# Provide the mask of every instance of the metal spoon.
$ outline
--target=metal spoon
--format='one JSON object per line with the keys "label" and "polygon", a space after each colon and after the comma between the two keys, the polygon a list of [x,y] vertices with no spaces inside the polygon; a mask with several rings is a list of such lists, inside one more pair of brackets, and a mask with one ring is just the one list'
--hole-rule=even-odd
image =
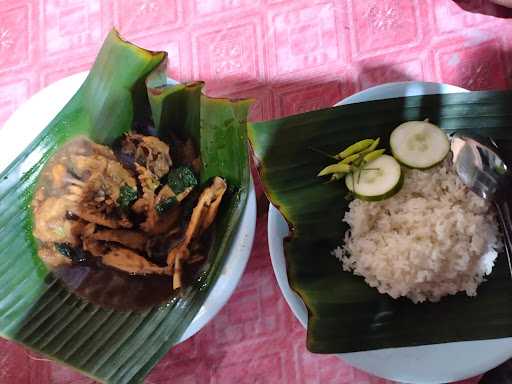
{"label": "metal spoon", "polygon": [[503,228],[505,249],[511,276],[512,278],[512,264],[511,260],[512,250],[512,224],[511,213],[506,196],[512,184],[509,170],[506,164],[498,154],[498,147],[492,139],[485,138],[474,135],[455,133],[451,138],[452,163],[455,170],[459,177],[468,188],[484,199],[491,201],[495,204],[499,220]]}

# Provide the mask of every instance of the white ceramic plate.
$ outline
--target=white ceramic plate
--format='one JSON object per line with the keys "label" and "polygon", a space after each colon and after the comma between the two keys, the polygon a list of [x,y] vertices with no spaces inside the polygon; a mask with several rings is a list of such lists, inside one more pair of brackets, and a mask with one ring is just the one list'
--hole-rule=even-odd
{"label": "white ceramic plate", "polygon": [[[338,355],[350,364],[362,370],[383,378],[409,383],[446,383],[472,377],[492,369],[512,357],[512,337],[492,340],[460,342],[414,347],[384,349],[372,351],[342,354]],[[288,227],[284,219],[275,207],[271,206],[269,210],[268,223],[268,236],[270,252],[273,268],[281,290],[293,313],[303,326],[307,326],[307,311],[303,302],[291,289],[287,280],[285,260],[283,250],[283,238],[288,235]],[[429,94],[465,92],[462,88],[444,84],[417,82],[403,82],[386,84],[367,89],[342,100],[339,104],[345,104],[396,97]]]}
{"label": "white ceramic plate", "polygon": [[[0,130],[0,173],[4,170],[33,140],[41,132],[77,91],[87,76],[87,72],[81,72],[58,81],[45,88],[33,96],[17,109]],[[251,187],[245,209],[239,227],[236,232],[226,263],[222,269],[220,276],[206,300],[182,336],[180,342],[184,341],[199,331],[209,321],[214,317],[225,304],[235,289],[243,273],[250,255],[255,232],[256,218],[256,203],[254,187],[251,180]]]}

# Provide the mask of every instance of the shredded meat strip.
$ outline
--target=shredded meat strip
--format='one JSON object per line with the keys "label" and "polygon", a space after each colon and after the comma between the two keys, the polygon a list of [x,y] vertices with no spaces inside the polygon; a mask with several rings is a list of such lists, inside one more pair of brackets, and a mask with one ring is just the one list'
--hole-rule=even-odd
{"label": "shredded meat strip", "polygon": [[115,230],[107,229],[105,230],[101,230],[91,235],[91,238],[95,240],[105,241],[118,243],[129,248],[136,250],[143,251],[149,238],[143,233],[138,231],[132,230],[127,230],[121,229]]}
{"label": "shredded meat strip", "polygon": [[137,134],[126,134],[122,143],[122,152],[126,155],[131,156],[136,163],[146,168],[159,179],[169,172],[169,169],[172,164],[171,158],[169,152],[169,146],[165,143],[156,137]]}
{"label": "shredded meat strip", "polygon": [[181,266],[181,261],[187,258],[190,253],[188,248],[192,239],[200,235],[213,221],[216,215],[222,198],[227,188],[225,181],[219,177],[215,177],[211,185],[202,192],[200,196],[197,204],[192,213],[192,215],[187,227],[183,241],[169,252],[167,258],[168,267],[175,266],[175,277],[173,280],[173,288],[178,288],[181,284],[180,276]]}
{"label": "shredded meat strip", "polygon": [[139,214],[144,214],[146,218],[144,222],[139,226],[146,232],[151,232],[155,226],[158,218],[155,208],[155,191],[159,184],[159,182],[149,170],[137,164],[136,165],[136,170],[138,174],[138,178],[143,190],[143,195],[133,204],[132,209]]}
{"label": "shredded meat strip", "polygon": [[135,252],[125,248],[114,248],[102,257],[102,261],[104,264],[121,270],[129,273],[138,274],[171,274],[169,268],[164,267],[160,267],[147,260],[142,256]]}

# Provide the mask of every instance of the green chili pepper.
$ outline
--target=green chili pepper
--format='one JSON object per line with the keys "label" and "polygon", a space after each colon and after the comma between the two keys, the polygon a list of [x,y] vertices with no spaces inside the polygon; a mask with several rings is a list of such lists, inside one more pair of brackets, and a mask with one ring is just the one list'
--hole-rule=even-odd
{"label": "green chili pepper", "polygon": [[367,148],[359,153],[360,158],[353,163],[357,166],[360,166],[363,162],[364,156],[372,152],[376,149],[380,142],[380,137],[376,139],[375,139],[373,143]]}
{"label": "green chili pepper", "polygon": [[370,146],[374,143],[374,139],[365,139],[351,145],[335,156],[338,159],[343,159],[347,157],[360,152],[364,150]]}
{"label": "green chili pepper", "polygon": [[367,154],[363,157],[363,163],[368,163],[380,157],[385,151],[385,149],[378,149],[380,150],[375,150]]}
{"label": "green chili pepper", "polygon": [[329,181],[331,182],[335,181],[339,181],[340,180],[346,176],[346,173],[333,173]]}
{"label": "green chili pepper", "polygon": [[495,165],[495,170],[499,175],[503,175],[507,174],[507,168],[503,163],[496,166]]}
{"label": "green chili pepper", "polygon": [[361,154],[358,153],[351,155],[343,159],[340,163],[341,164],[349,164],[358,159],[359,159],[360,155]]}
{"label": "green chili pepper", "polygon": [[367,154],[374,151],[376,149],[380,142],[380,137],[379,137],[373,141],[373,143],[364,150],[360,152],[360,155],[364,157]]}
{"label": "green chili pepper", "polygon": [[323,176],[334,173],[347,173],[351,171],[351,166],[348,164],[344,164],[340,163],[330,165],[321,170],[319,174],[316,176]]}

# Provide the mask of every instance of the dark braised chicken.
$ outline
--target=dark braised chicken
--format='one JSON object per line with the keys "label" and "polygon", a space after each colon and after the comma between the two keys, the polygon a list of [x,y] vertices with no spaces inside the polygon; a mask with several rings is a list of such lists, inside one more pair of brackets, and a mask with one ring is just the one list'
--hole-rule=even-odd
{"label": "dark braised chicken", "polygon": [[[182,286],[184,266],[204,259],[203,247],[199,246],[202,237],[215,218],[227,186],[224,180],[217,177],[201,191],[193,168],[197,169],[201,159],[192,155],[193,147],[187,147],[188,161],[173,167],[169,146],[158,138],[136,134],[127,134],[121,139],[119,151],[113,152],[110,148],[95,143],[85,138],[78,138],[67,144],[54,157],[42,173],[33,201],[34,221],[34,235],[39,243],[39,257],[52,268],[88,261],[93,261],[132,274],[172,274],[174,290]],[[185,206],[193,207],[191,214]]]}

